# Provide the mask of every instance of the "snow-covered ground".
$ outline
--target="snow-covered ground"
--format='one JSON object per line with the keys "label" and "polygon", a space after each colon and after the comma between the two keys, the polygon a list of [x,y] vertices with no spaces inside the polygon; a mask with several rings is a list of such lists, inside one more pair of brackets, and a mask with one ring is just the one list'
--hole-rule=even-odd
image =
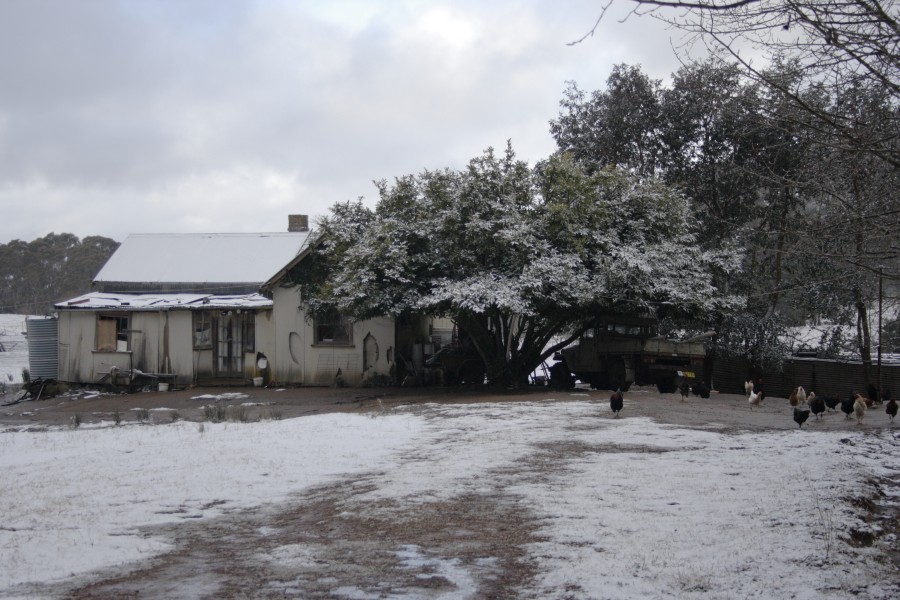
{"label": "snow-covered ground", "polygon": [[[607,405],[574,397],[569,400],[514,403],[404,406],[372,415],[332,414],[258,423],[137,425],[0,433],[0,461],[4,475],[0,493],[0,598],[29,597],[27,583],[63,580],[97,569],[145,559],[170,547],[169,540],[137,531],[140,526],[183,520],[208,521],[234,508],[286,502],[313,486],[365,476],[365,483],[341,508],[361,514],[389,504],[409,515],[428,505],[461,497],[516,498],[516,511],[533,516],[539,527],[525,554],[539,567],[535,578],[509,596],[533,598],[856,598],[897,598],[900,591],[896,566],[882,560],[884,548],[898,543],[892,535],[884,535],[868,548],[849,545],[850,531],[878,532],[880,522],[868,518],[861,498],[872,494],[872,480],[897,482],[900,471],[900,427],[864,432],[791,431],[759,432],[690,429],[657,423],[644,417],[612,419]],[[383,594],[335,580],[329,598],[479,598],[477,567],[419,546],[384,547],[400,561],[430,560],[445,583]],[[289,571],[300,557],[316,551],[292,545],[266,555]],[[897,485],[884,485],[884,505],[898,506]]]}
{"label": "snow-covered ground", "polygon": [[26,336],[26,315],[12,314],[0,314],[0,359],[0,385],[19,385],[22,381],[22,369],[28,367],[28,346]]}

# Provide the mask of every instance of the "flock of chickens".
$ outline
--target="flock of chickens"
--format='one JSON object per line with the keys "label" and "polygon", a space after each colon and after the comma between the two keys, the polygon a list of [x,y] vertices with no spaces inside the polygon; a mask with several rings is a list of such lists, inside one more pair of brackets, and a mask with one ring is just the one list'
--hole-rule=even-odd
{"label": "flock of chickens", "polygon": [[[792,392],[789,398],[790,405],[793,409],[793,419],[800,429],[807,420],[812,412],[818,420],[825,411],[836,412],[838,405],[848,420],[852,415],[857,419],[857,423],[861,424],[868,410],[878,401],[871,393],[868,397],[853,391],[848,398],[842,400],[839,396],[834,395],[827,398],[817,397],[814,392],[807,393],[802,386],[798,386]],[[760,385],[750,381],[745,381],[745,388],[751,410],[761,404],[764,398],[764,393]],[[896,400],[892,398],[889,390],[882,393],[882,400],[886,402],[885,410],[892,423],[898,411],[898,405]]]}
{"label": "flock of chickens", "polygon": [[[825,398],[819,397],[813,392],[807,393],[803,387],[799,386],[793,390],[789,398],[790,404],[793,408],[793,418],[800,429],[812,412],[818,420],[825,411],[836,412],[838,405],[848,420],[853,415],[857,418],[858,425],[862,423],[868,409],[876,403],[876,399],[871,394],[866,398],[861,393],[852,392],[849,398],[842,400],[836,395]],[[765,396],[760,382],[745,381],[745,390],[748,395],[748,401],[751,410],[761,405]],[[891,397],[890,391],[886,390],[882,395],[882,401],[886,402],[885,410],[892,423],[898,412],[898,402]],[[610,395],[610,407],[616,419],[624,406],[624,398],[620,388]],[[683,402],[690,392],[690,388],[685,384],[680,387]],[[703,397],[709,397],[707,388],[707,392]]]}

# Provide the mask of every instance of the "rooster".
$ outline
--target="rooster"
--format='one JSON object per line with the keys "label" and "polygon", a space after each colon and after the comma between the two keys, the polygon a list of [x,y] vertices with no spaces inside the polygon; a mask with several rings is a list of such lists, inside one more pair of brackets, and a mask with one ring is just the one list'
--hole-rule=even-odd
{"label": "rooster", "polygon": [[797,397],[798,405],[802,406],[807,403],[807,395],[803,387],[801,386],[797,388]]}
{"label": "rooster", "polygon": [[861,424],[867,410],[867,404],[866,399],[861,394],[857,394],[854,403],[854,413],[856,417],[858,424]]}
{"label": "rooster", "polygon": [[789,402],[792,407],[796,407],[799,405],[798,392],[799,388],[794,388],[792,392],[789,397]]}
{"label": "rooster", "polygon": [[885,411],[889,416],[892,423],[894,419],[898,412],[898,404],[896,400],[891,398],[887,402],[885,409]]}
{"label": "rooster", "polygon": [[837,406],[841,403],[840,399],[838,395],[834,394],[824,399],[824,401],[829,411],[835,411]]}
{"label": "rooster", "polygon": [[826,409],[826,404],[824,399],[816,396],[814,392],[810,392],[808,399],[807,398],[809,407],[813,414],[815,414],[817,420]]}
{"label": "rooster", "polygon": [[793,417],[794,421],[798,424],[798,427],[802,429],[802,425],[808,418],[810,413],[810,409],[794,408],[793,413]]}
{"label": "rooster", "polygon": [[617,419],[619,415],[619,413],[623,408],[624,404],[624,400],[620,387],[610,397],[610,405],[611,409],[614,413]]}

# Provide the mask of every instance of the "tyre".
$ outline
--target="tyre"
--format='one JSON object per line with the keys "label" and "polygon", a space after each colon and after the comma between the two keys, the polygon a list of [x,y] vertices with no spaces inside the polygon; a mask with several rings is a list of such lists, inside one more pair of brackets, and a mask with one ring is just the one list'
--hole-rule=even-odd
{"label": "tyre", "polygon": [[483,364],[479,361],[475,360],[470,360],[463,363],[458,370],[458,378],[461,383],[467,385],[481,385],[484,383],[485,371]]}
{"label": "tyre", "polygon": [[673,393],[676,391],[676,387],[675,382],[673,377],[672,379],[662,380],[658,380],[656,384],[658,390],[660,394]]}

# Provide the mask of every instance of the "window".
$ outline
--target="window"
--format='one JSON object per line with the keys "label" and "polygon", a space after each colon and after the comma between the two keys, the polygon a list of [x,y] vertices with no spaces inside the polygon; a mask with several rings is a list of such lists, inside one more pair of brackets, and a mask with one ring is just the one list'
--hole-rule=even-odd
{"label": "window", "polygon": [[210,311],[196,311],[192,313],[193,329],[193,345],[194,349],[208,349],[212,347],[212,319]]}
{"label": "window", "polygon": [[255,315],[252,313],[244,313],[242,323],[241,325],[242,329],[243,351],[246,353],[251,353],[255,352]]}
{"label": "window", "polygon": [[129,319],[128,315],[102,314],[98,315],[97,324],[96,347],[97,351],[116,352],[124,352],[129,350]]}
{"label": "window", "polygon": [[329,310],[315,318],[315,344],[352,345],[352,322],[346,317],[342,315],[336,310]]}

